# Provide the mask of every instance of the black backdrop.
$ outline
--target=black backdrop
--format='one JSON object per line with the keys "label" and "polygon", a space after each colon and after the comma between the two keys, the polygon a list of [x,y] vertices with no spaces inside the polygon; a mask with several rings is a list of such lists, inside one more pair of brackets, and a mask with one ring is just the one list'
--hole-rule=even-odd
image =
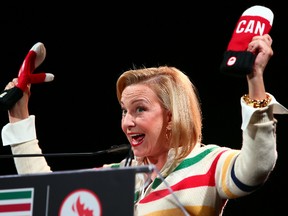
{"label": "black backdrop", "polygon": [[[274,23],[270,33],[273,39],[274,56],[270,61],[265,73],[266,89],[283,105],[288,106],[286,78],[287,79],[287,34],[288,9],[279,1],[240,1],[223,2],[193,2],[161,3],[153,2],[115,3],[109,2],[93,3],[79,2],[62,5],[44,2],[40,5],[23,3],[6,3],[1,9],[0,18],[1,24],[0,57],[0,87],[4,88],[11,79],[16,76],[24,58],[31,47],[38,41],[44,42],[48,55],[39,69],[55,74],[55,81],[32,86],[32,94],[30,104],[30,113],[36,115],[37,135],[44,153],[77,152],[94,152],[127,142],[120,128],[121,111],[116,98],[115,82],[118,76],[124,71],[134,66],[173,65],[186,72],[198,88],[202,102],[204,127],[203,129],[204,143],[214,143],[237,148],[241,147],[241,132],[240,97],[247,92],[246,80],[220,74],[219,66],[233,30],[240,16],[248,7],[259,4],[269,7],[274,13]],[[279,197],[288,193],[284,180],[285,168],[287,163],[286,154],[287,150],[286,139],[287,116],[277,115],[278,123],[277,135],[278,143],[278,161],[274,171],[266,184],[255,193],[247,197],[230,201],[224,215],[275,215],[286,210],[284,203]],[[53,170],[70,170],[98,166],[126,157],[121,155],[100,155],[96,157],[48,157],[47,159]],[[1,159],[1,175],[16,173],[12,158]],[[0,127],[8,123],[7,113],[3,110],[0,114]],[[11,154],[10,148],[0,146],[1,155]]]}

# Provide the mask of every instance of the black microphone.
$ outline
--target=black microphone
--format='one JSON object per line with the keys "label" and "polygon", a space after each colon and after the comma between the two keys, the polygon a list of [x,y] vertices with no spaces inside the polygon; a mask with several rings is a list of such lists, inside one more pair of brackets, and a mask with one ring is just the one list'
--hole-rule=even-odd
{"label": "black microphone", "polygon": [[0,155],[0,158],[6,158],[23,157],[54,157],[73,156],[93,156],[102,154],[117,153],[122,153],[127,151],[130,150],[130,145],[126,144],[122,144],[120,145],[114,145],[107,149],[94,152],[73,153],[52,153],[34,154],[18,154],[4,155]]}

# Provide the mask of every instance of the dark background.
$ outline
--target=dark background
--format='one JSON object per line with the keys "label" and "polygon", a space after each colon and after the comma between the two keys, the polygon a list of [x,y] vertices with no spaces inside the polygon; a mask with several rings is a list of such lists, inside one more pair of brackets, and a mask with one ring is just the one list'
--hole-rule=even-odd
{"label": "dark background", "polygon": [[[242,137],[240,128],[241,120],[240,97],[247,92],[247,84],[245,79],[227,76],[220,73],[219,68],[224,53],[240,15],[248,8],[257,4],[269,7],[274,12],[274,20],[271,32],[274,54],[267,67],[264,75],[267,92],[272,93],[281,104],[288,106],[286,78],[287,80],[288,53],[287,32],[288,8],[278,1],[240,1],[218,2],[209,3],[205,1],[195,3],[186,1],[170,3],[139,1],[132,3],[115,2],[87,3],[85,1],[60,5],[55,3],[28,4],[24,3],[6,3],[1,9],[0,17],[1,29],[0,52],[0,87],[4,87],[17,73],[29,49],[38,41],[43,42],[47,51],[46,59],[38,69],[56,75],[53,83],[33,84],[30,105],[30,113],[36,116],[37,134],[43,153],[80,152],[94,152],[127,142],[120,128],[121,111],[116,98],[115,82],[122,72],[133,67],[165,65],[175,66],[187,73],[199,90],[203,112],[203,143],[214,143],[240,149]],[[278,160],[275,169],[265,185],[251,196],[229,201],[224,215],[278,215],[286,210],[284,199],[287,192],[286,184],[287,146],[286,140],[287,116],[277,115]],[[53,170],[70,170],[98,166],[125,158],[125,154],[114,155],[110,154],[90,157],[47,157],[48,162]],[[13,158],[1,158],[1,175],[16,174]],[[0,111],[1,128],[8,122],[7,111]],[[11,155],[10,147],[0,147],[1,155]]]}

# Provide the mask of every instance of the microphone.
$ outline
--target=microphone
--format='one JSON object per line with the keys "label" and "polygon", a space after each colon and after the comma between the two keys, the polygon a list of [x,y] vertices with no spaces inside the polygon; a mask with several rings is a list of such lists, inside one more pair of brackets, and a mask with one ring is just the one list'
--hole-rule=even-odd
{"label": "microphone", "polygon": [[114,145],[109,148],[111,149],[107,149],[105,153],[116,153],[125,152],[129,150],[130,150],[130,145],[124,144],[120,145]]}
{"label": "microphone", "polygon": [[52,153],[34,154],[18,154],[4,155],[0,155],[0,158],[6,158],[23,157],[54,157],[73,156],[93,156],[102,154],[117,153],[122,153],[127,151],[130,150],[130,145],[126,144],[122,144],[120,145],[114,145],[107,149],[94,152],[73,153]]}

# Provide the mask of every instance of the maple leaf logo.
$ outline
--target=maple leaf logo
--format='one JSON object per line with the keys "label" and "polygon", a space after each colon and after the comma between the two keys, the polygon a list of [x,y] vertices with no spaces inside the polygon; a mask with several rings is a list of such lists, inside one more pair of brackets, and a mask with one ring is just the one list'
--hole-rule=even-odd
{"label": "maple leaf logo", "polygon": [[80,197],[79,195],[76,201],[77,202],[72,205],[72,209],[76,214],[77,212],[78,216],[93,216],[93,210],[91,210],[87,208],[86,209],[84,204],[80,202]]}

